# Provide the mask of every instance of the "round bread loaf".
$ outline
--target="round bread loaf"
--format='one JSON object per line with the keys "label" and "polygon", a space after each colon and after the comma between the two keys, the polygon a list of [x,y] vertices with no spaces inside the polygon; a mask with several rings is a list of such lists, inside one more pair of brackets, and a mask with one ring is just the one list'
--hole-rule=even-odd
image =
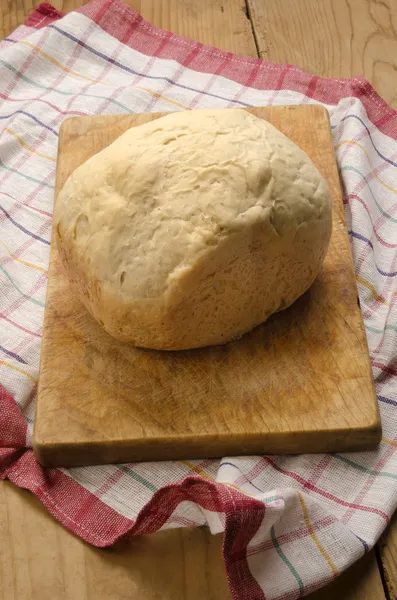
{"label": "round bread loaf", "polygon": [[56,236],[62,261],[71,282],[89,312],[115,338],[146,348],[177,350],[224,343],[240,336],[266,320],[271,314],[287,307],[309,288],[318,273],[326,253],[332,229],[331,204],[327,185],[307,155],[269,123],[242,109],[177,112],[128,130],[109,146],[88,160],[72,173],[58,196],[55,213]]}

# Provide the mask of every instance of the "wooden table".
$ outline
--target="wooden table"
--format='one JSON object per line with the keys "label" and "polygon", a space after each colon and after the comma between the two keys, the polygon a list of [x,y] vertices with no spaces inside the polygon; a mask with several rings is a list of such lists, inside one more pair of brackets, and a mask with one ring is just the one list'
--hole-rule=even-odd
{"label": "wooden table", "polygon": [[[140,600],[230,600],[221,554],[221,536],[212,537],[205,529],[173,530],[133,539],[106,551],[90,547],[53,520],[32,495],[5,482],[0,482],[0,600],[120,600],[125,597]],[[397,0],[246,0],[128,0],[148,20],[161,27],[227,50],[273,61],[293,63],[310,72],[329,77],[348,77],[355,74],[363,74],[392,107],[397,108]],[[397,598],[397,519],[394,520],[377,548],[346,572],[330,586],[312,595],[313,600],[392,600]],[[0,36],[6,36],[25,19],[39,0],[0,0]],[[85,0],[51,0],[58,9],[67,12],[81,5]]]}

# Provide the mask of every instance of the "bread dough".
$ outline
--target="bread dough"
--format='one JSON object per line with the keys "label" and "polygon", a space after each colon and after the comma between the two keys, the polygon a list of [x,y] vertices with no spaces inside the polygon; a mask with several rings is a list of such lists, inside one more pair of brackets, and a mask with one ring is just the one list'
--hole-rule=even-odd
{"label": "bread dough", "polygon": [[109,146],[78,167],[68,179],[58,197],[55,212],[56,235],[62,261],[71,282],[89,312],[114,337],[142,347],[175,350],[224,343],[238,337],[264,321],[274,312],[286,308],[308,289],[317,275],[326,253],[332,229],[331,204],[327,185],[307,155],[269,123],[242,109],[219,109],[177,112],[128,130]]}

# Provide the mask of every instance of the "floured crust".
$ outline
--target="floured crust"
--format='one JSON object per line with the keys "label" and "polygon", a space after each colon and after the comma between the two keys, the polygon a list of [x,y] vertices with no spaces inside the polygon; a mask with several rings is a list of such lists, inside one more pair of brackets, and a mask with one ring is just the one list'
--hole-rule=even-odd
{"label": "floured crust", "polygon": [[270,124],[242,109],[189,111],[171,114],[126,132],[112,144],[80,166],[69,178],[58,197],[54,217],[60,255],[72,284],[89,311],[113,337],[144,347],[175,350],[227,342],[244,334],[276,311],[288,306],[311,285],[324,259],[332,229],[331,206],[327,185],[307,155]]}

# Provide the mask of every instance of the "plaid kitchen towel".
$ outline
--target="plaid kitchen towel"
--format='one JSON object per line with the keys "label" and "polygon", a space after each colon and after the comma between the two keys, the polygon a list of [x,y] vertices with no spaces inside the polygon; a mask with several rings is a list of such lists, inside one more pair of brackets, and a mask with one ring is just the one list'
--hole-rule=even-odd
{"label": "plaid kitchen towel", "polygon": [[[397,116],[362,78],[326,80],[311,76],[290,65],[278,65],[214,49],[153,27],[118,0],[97,0],[64,17],[49,4],[41,4],[24,25],[0,43],[0,311],[0,475],[33,492],[59,521],[92,545],[108,546],[127,533],[138,534],[174,527],[208,525],[213,533],[224,531],[224,556],[231,590],[235,599],[266,600],[294,600],[330,581],[374,545],[397,505],[397,220]],[[329,109],[337,159],[343,184],[346,215],[385,437],[377,451],[349,454],[246,457],[199,461],[132,464],[66,469],[42,469],[32,453],[31,440],[44,308],[59,127],[65,116],[175,110],[196,108],[321,103]]]}

